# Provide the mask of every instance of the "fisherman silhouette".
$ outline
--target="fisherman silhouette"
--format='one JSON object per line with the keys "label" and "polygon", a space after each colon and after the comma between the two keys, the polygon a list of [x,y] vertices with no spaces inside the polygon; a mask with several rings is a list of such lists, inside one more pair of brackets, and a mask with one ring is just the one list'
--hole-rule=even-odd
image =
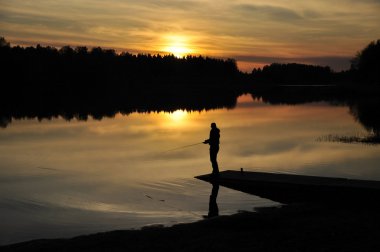
{"label": "fisherman silhouette", "polygon": [[219,149],[219,145],[220,131],[217,127],[215,122],[211,123],[211,129],[209,137],[210,138],[206,140],[202,143],[207,144],[211,145],[210,146],[209,153],[210,151],[210,159],[212,166],[213,172],[212,170],[212,175],[216,177],[219,176],[219,170],[217,160],[217,156]]}

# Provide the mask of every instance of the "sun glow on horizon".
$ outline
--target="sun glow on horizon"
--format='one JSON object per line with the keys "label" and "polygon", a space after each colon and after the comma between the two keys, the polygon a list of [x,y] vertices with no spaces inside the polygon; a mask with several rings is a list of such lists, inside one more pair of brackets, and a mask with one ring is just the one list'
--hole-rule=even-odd
{"label": "sun glow on horizon", "polygon": [[164,41],[164,45],[162,50],[163,52],[172,54],[175,56],[180,58],[190,54],[194,53],[194,51],[191,47],[190,45],[189,38],[188,38],[184,36],[170,35],[165,37]]}

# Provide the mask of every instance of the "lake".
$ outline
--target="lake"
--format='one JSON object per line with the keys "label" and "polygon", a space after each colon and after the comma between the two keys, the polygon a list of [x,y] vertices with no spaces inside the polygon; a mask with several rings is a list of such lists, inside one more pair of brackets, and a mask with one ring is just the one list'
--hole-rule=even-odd
{"label": "lake", "polygon": [[[200,143],[208,137],[211,122],[216,122],[221,131],[221,143],[218,158],[220,170],[239,170],[271,172],[361,179],[380,180],[380,146],[375,144],[347,143],[336,141],[325,141],[326,136],[365,136],[370,133],[352,114],[352,109],[345,105],[332,105],[327,102],[314,102],[295,105],[267,103],[251,95],[239,96],[236,107],[194,112],[182,110],[171,112],[132,113],[125,115],[118,113],[112,118],[80,120],[73,119],[69,121],[62,118],[41,121],[34,119],[14,120],[0,131],[0,245],[40,238],[70,237],[83,234],[121,229],[129,229],[158,224],[169,225],[200,220],[207,216],[212,186],[193,177],[211,172],[207,146]],[[220,215],[232,214],[241,211],[253,211],[257,207],[279,205],[272,201],[221,187],[217,199]]]}

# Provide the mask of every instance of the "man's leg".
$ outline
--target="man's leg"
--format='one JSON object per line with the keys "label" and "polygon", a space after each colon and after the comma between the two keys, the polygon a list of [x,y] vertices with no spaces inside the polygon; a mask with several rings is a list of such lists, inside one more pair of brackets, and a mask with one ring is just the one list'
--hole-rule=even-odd
{"label": "man's leg", "polygon": [[219,170],[217,160],[217,153],[218,155],[219,148],[210,148],[210,160],[212,164],[213,172],[211,173],[216,174],[220,173],[219,172]]}

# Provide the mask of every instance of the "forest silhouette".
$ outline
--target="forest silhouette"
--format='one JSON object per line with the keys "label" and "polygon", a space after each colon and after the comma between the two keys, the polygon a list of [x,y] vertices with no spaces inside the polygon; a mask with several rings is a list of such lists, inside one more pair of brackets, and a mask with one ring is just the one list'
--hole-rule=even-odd
{"label": "forest silhouette", "polygon": [[238,86],[243,75],[238,71],[235,61],[231,59],[224,60],[198,56],[188,56],[184,58],[177,58],[173,55],[151,55],[123,53],[117,54],[114,50],[97,47],[90,50],[85,47],[72,48],[68,46],[60,48],[36,46],[23,48],[19,46],[11,47],[5,39],[0,38],[0,52],[2,63],[3,81],[1,85],[3,96],[0,102],[0,125],[4,127],[14,119],[28,118],[49,119],[60,116],[68,120],[74,119],[85,120],[90,116],[96,119],[101,119],[105,117],[113,117],[116,113],[129,114],[135,112],[143,112],[174,111],[178,109],[197,111],[226,107],[231,108],[235,106],[237,96],[242,92],[242,88]]}
{"label": "forest silhouette", "polygon": [[337,85],[344,86],[353,85],[357,87],[362,86],[380,86],[380,40],[377,40],[370,43],[363,49],[356,54],[356,56],[351,59],[351,69],[338,72],[333,71],[329,66],[318,66],[292,63],[284,64],[274,63],[264,66],[263,68],[253,69],[250,76],[251,83],[254,85],[277,85]]}
{"label": "forest silhouette", "polygon": [[345,104],[349,106],[353,116],[369,130],[379,134],[380,128],[378,118],[380,117],[374,108],[378,108],[380,80],[380,40],[372,42],[352,59],[351,69],[335,73],[329,66],[317,66],[293,63],[285,64],[274,63],[259,69],[253,69],[251,73],[244,73],[238,70],[235,59],[218,59],[200,56],[188,56],[181,58],[170,55],[131,54],[127,52],[118,53],[112,49],[63,46],[59,49],[48,46],[24,47],[12,46],[4,38],[0,38],[0,49],[2,76],[0,107],[0,126],[5,127],[14,119],[28,118],[49,119],[61,116],[67,120],[73,119],[86,120],[90,116],[96,119],[115,116],[117,113],[128,114],[135,112],[154,112],[165,111],[170,112],[180,109],[191,111],[197,111],[221,108],[233,108],[236,104],[237,97],[244,93],[250,93],[266,102],[294,104],[318,101],[327,101],[333,104]]}

